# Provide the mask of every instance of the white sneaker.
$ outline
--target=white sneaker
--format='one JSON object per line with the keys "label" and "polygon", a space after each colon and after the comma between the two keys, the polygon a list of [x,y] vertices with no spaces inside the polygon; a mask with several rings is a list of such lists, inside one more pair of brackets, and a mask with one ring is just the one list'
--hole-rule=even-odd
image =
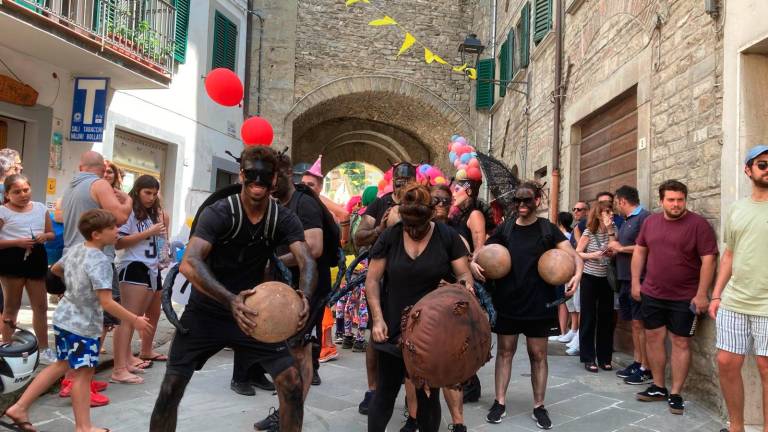
{"label": "white sneaker", "polygon": [[580,353],[578,348],[569,348],[566,350],[566,354],[570,356],[576,356]]}
{"label": "white sneaker", "polygon": [[578,349],[579,347],[579,341],[578,330],[574,335],[572,339],[569,343],[566,344],[567,348],[573,348]]}
{"label": "white sneaker", "polygon": [[557,341],[561,343],[570,343],[573,339],[575,336],[576,332],[570,329],[567,333],[558,337]]}
{"label": "white sneaker", "polygon": [[555,342],[560,340],[558,339],[562,337],[565,335],[553,335],[555,336],[551,336],[547,339],[551,342]]}
{"label": "white sneaker", "polygon": [[47,365],[53,364],[54,363],[58,360],[55,354],[50,348],[46,348],[45,350],[39,352],[39,359],[40,363]]}

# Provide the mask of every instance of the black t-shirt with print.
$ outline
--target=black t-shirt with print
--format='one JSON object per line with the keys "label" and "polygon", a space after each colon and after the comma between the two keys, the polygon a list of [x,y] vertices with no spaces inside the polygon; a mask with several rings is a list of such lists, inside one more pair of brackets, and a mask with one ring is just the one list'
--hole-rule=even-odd
{"label": "black t-shirt with print", "polygon": [[395,205],[392,193],[388,193],[373,201],[370,205],[366,208],[365,215],[373,217],[375,219],[375,223],[374,227],[379,226],[386,211],[391,207]]}
{"label": "black t-shirt with print", "polygon": [[[314,197],[308,196],[305,192],[295,191],[286,205],[286,207],[294,212],[298,217],[302,225],[304,231],[312,229],[323,229],[323,214],[321,204]],[[330,269],[328,265],[321,265],[318,261],[318,282],[314,293],[313,298],[325,297],[331,290]],[[293,277],[294,285],[298,286],[300,274],[298,266],[290,267]],[[287,246],[279,248],[279,254],[289,253]]]}
{"label": "black t-shirt with print", "polygon": [[[530,319],[549,319],[555,316],[556,308],[546,308],[546,303],[554,301],[556,296],[555,287],[546,283],[538,273],[538,259],[553,246],[567,240],[559,229],[548,221],[538,222],[525,226],[516,224],[514,219],[509,219],[501,225],[485,244],[499,244],[506,247],[510,253],[512,264],[510,273],[503,278],[495,281],[495,289],[492,296],[494,306],[498,314],[506,318],[523,320]],[[553,245],[547,245],[542,234],[542,229],[539,223],[547,223],[552,236]],[[514,223],[514,227],[506,226]]]}
{"label": "black t-shirt with print", "polygon": [[[266,263],[278,245],[288,245],[297,241],[304,241],[304,231],[298,217],[286,207],[278,206],[277,224],[274,238],[268,248],[263,235],[266,215],[255,225],[244,215],[241,228],[236,237],[230,240],[226,238],[232,226],[232,219],[228,199],[222,199],[205,208],[199,216],[193,236],[209,242],[212,246],[207,261],[215,278],[228,290],[235,294],[254,287],[263,281]],[[223,305],[199,291],[193,288],[187,308],[218,314],[231,314],[227,306]]]}
{"label": "black t-shirt with print", "polygon": [[404,309],[415,304],[424,296],[435,289],[441,280],[454,281],[451,262],[467,255],[467,249],[456,231],[438,222],[424,251],[417,258],[412,258],[404,251],[403,226],[399,223],[385,230],[372,248],[370,254],[370,259],[386,259],[385,269],[381,293],[381,301],[384,319],[387,325],[390,342],[396,342],[400,332],[400,318]]}

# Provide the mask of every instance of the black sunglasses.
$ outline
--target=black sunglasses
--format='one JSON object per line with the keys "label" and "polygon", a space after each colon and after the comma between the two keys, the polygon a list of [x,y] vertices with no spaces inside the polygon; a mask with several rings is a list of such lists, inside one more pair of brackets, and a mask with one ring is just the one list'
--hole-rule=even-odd
{"label": "black sunglasses", "polygon": [[432,200],[432,205],[435,206],[439,206],[437,205],[444,206],[448,206],[451,204],[452,200],[451,198],[443,197],[442,198],[438,197],[433,197]]}
{"label": "black sunglasses", "polygon": [[575,212],[580,211],[584,211],[588,209],[584,208],[577,208],[575,207],[571,209],[573,210],[571,211]]}
{"label": "black sunglasses", "polygon": [[513,196],[512,201],[514,205],[521,205],[519,204],[532,205],[534,202],[534,198],[529,197],[523,198],[514,197]]}
{"label": "black sunglasses", "polygon": [[759,167],[757,168],[763,171],[764,171],[768,170],[768,161],[758,161],[753,163],[753,165]]}

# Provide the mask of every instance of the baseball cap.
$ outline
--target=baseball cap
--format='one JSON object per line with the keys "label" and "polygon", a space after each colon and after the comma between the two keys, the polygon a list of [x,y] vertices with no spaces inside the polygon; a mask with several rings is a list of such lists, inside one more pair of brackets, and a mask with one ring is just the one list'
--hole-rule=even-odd
{"label": "baseball cap", "polygon": [[768,145],[756,145],[748,151],[745,161],[745,165],[750,164],[748,163],[762,154],[768,152]]}

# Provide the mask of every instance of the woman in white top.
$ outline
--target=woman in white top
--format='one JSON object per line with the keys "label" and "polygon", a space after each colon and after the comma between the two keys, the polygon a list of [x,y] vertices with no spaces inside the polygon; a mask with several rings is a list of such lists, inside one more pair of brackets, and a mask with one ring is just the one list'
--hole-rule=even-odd
{"label": "woman in white top", "polygon": [[[155,295],[161,288],[161,281],[159,271],[159,258],[158,237],[165,236],[166,229],[162,219],[162,213],[158,196],[160,185],[157,179],[148,175],[142,175],[135,182],[129,194],[133,201],[133,211],[128,220],[119,230],[119,237],[116,248],[120,253],[117,266],[120,291],[121,305],[128,310],[140,316],[146,313]],[[131,384],[142,384],[143,380],[138,374],[152,363],[134,357],[131,351],[131,341],[134,329],[130,323],[122,323],[114,332],[114,365],[111,381],[116,383]]]}
{"label": "woman in white top", "polygon": [[47,269],[47,255],[43,244],[54,237],[51,223],[44,204],[31,201],[31,187],[27,178],[19,173],[6,177],[4,182],[5,192],[8,202],[0,208],[0,280],[4,297],[2,334],[3,342],[9,342],[13,334],[18,312],[21,304],[23,288],[26,286],[33,313],[33,328],[41,348],[41,361],[51,363],[57,360],[48,345],[47,307],[47,294],[45,288],[45,277]]}
{"label": "woman in white top", "polygon": [[614,303],[613,290],[608,281],[609,262],[613,256],[608,246],[610,240],[615,240],[616,228],[613,221],[613,210],[610,202],[599,202],[591,210],[587,220],[587,227],[578,241],[576,251],[584,261],[584,269],[580,289],[580,300],[581,312],[579,330],[579,340],[580,358],[587,371],[598,373],[598,367],[607,371],[612,369],[611,361],[613,349],[613,325]]}

